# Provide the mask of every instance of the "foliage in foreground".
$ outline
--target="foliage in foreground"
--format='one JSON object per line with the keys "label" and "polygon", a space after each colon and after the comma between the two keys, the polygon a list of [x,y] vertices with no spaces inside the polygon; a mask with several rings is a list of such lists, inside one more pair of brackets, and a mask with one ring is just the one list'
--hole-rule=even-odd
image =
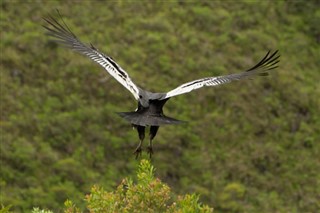
{"label": "foliage in foreground", "polygon": [[[213,209],[208,207],[207,205],[201,205],[198,201],[198,196],[194,194],[187,194],[183,196],[174,197],[169,187],[169,186],[160,181],[160,179],[154,177],[154,169],[148,160],[142,160],[137,174],[137,184],[134,184],[132,180],[128,178],[124,179],[114,192],[107,192],[101,187],[97,186],[93,186],[90,194],[86,196],[85,201],[90,212],[166,212],[213,212]],[[69,200],[65,201],[65,213],[83,212]],[[42,210],[34,207],[33,213],[49,213],[52,211]]]}
{"label": "foliage in foreground", "polygon": [[11,205],[7,206],[1,205],[0,209],[0,213],[10,213],[11,211],[10,212]]}

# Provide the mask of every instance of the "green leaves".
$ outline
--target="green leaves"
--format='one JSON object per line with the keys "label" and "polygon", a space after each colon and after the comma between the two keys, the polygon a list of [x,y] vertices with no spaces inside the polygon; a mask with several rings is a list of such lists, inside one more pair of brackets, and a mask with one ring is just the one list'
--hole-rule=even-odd
{"label": "green leaves", "polygon": [[[182,196],[174,197],[169,186],[165,184],[159,179],[154,177],[154,168],[148,160],[141,160],[137,174],[137,181],[136,185],[130,178],[123,179],[121,183],[114,192],[109,192],[98,186],[93,186],[90,192],[85,199],[89,211],[97,213],[101,212],[120,213],[146,212],[150,213],[165,212],[169,213],[188,212],[192,213],[197,212],[212,212],[213,209],[199,203],[199,197],[193,194]],[[65,202],[65,213],[79,212],[79,209],[70,201]]]}
{"label": "green leaves", "polygon": [[219,195],[217,201],[218,199],[218,204],[220,208],[226,211],[233,212],[241,212],[243,211],[243,207],[242,207],[244,203],[245,193],[246,189],[245,188],[242,184],[236,183],[231,183],[227,185]]}
{"label": "green leaves", "polygon": [[11,207],[11,205],[7,206],[3,206],[1,203],[0,213],[11,213],[10,209]]}

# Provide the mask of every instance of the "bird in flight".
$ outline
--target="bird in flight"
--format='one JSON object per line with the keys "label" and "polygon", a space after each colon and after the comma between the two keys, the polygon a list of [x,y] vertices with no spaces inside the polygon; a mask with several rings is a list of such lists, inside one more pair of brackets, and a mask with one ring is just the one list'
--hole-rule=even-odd
{"label": "bird in flight", "polygon": [[158,131],[159,126],[169,124],[179,124],[184,122],[164,115],[163,110],[164,104],[172,97],[190,92],[197,89],[208,86],[217,86],[237,80],[247,79],[256,76],[265,76],[269,74],[269,71],[278,67],[279,57],[278,50],[273,52],[269,51],[267,53],[256,65],[242,72],[227,75],[212,77],[206,77],[185,83],[168,92],[155,93],[143,89],[137,86],[131,79],[126,71],[122,68],[109,56],[101,52],[91,44],[86,44],[80,41],[77,36],[73,33],[60,16],[62,21],[60,22],[51,16],[49,16],[43,20],[45,20],[48,26],[42,25],[47,30],[47,34],[53,38],[55,42],[57,42],[88,57],[100,65],[112,76],[129,91],[130,91],[138,103],[138,108],[132,112],[123,112],[117,113],[123,118],[132,124],[133,127],[137,130],[139,137],[139,143],[134,152],[137,158],[141,155],[142,149],[142,144],[145,137],[145,131],[146,127],[150,127],[149,136],[149,144],[147,148],[147,151],[151,159],[153,152],[152,142]]}

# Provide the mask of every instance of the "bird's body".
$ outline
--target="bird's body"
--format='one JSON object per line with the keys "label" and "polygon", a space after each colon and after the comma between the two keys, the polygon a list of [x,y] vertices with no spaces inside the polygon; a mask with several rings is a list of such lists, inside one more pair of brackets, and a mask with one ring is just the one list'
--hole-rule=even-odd
{"label": "bird's body", "polygon": [[134,128],[137,129],[140,141],[138,146],[135,151],[136,157],[140,155],[142,150],[141,148],[145,135],[145,127],[150,126],[149,137],[149,145],[147,149],[150,156],[153,154],[152,143],[153,138],[156,136],[159,126],[169,124],[179,124],[183,122],[179,120],[165,116],[163,113],[163,107],[169,98],[161,99],[165,94],[157,93],[146,92],[144,97],[146,101],[144,107],[140,101],[138,101],[138,107],[135,111],[131,112],[119,112],[118,114],[126,120],[131,123]]}
{"label": "bird's body", "polygon": [[119,112],[118,114],[125,119],[131,123],[131,124],[139,126],[159,126],[167,124],[178,124],[182,122],[176,119],[168,117],[163,114],[163,107],[166,102],[168,99],[161,100],[157,99],[150,99],[149,102],[149,106],[145,107],[144,107],[139,103],[138,102],[138,107],[136,111],[132,112]]}
{"label": "bird's body", "polygon": [[163,112],[163,105],[172,97],[190,92],[197,89],[207,86],[215,86],[231,82],[235,80],[250,78],[256,76],[266,76],[270,70],[277,68],[278,58],[279,60],[278,50],[270,54],[270,50],[261,61],[251,68],[243,72],[215,77],[208,77],[188,82],[166,93],[155,93],[144,90],[134,84],[125,70],[120,67],[112,58],[102,53],[91,44],[87,46],[83,43],[75,36],[64,22],[60,23],[52,17],[45,18],[45,20],[51,27],[44,26],[47,30],[49,35],[56,39],[54,40],[60,43],[71,49],[87,56],[99,64],[122,85],[131,92],[138,103],[138,107],[136,111],[130,112],[123,112],[117,113],[122,117],[133,125],[137,129],[140,141],[140,142],[134,153],[135,153],[137,158],[141,153],[142,147],[142,143],[145,137],[145,128],[150,125],[149,139],[150,141],[147,150],[151,157],[153,152],[152,145],[152,139],[156,136],[159,126],[167,124],[180,124],[182,121],[165,116]]}

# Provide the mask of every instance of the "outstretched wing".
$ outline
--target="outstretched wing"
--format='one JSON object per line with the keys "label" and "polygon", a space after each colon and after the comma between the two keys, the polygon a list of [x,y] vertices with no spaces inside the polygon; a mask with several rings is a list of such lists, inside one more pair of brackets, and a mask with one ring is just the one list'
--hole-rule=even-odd
{"label": "outstretched wing", "polygon": [[164,99],[179,95],[190,92],[193,90],[195,90],[205,86],[217,86],[223,84],[228,83],[232,81],[237,80],[248,78],[255,76],[266,76],[270,70],[274,69],[278,67],[277,64],[278,64],[280,55],[278,54],[278,50],[270,54],[270,50],[266,55],[261,61],[251,68],[245,71],[245,72],[227,75],[214,77],[209,77],[196,80],[186,83],[166,93],[166,95],[162,98],[160,99]]}
{"label": "outstretched wing", "polygon": [[42,26],[48,30],[48,35],[56,39],[53,40],[64,45],[69,48],[87,56],[99,64],[112,76],[126,88],[130,91],[137,100],[139,99],[139,89],[132,81],[127,73],[110,57],[102,53],[91,44],[90,45],[86,45],[79,40],[71,31],[65,23],[61,24],[55,19],[50,16],[44,19],[50,26]]}

